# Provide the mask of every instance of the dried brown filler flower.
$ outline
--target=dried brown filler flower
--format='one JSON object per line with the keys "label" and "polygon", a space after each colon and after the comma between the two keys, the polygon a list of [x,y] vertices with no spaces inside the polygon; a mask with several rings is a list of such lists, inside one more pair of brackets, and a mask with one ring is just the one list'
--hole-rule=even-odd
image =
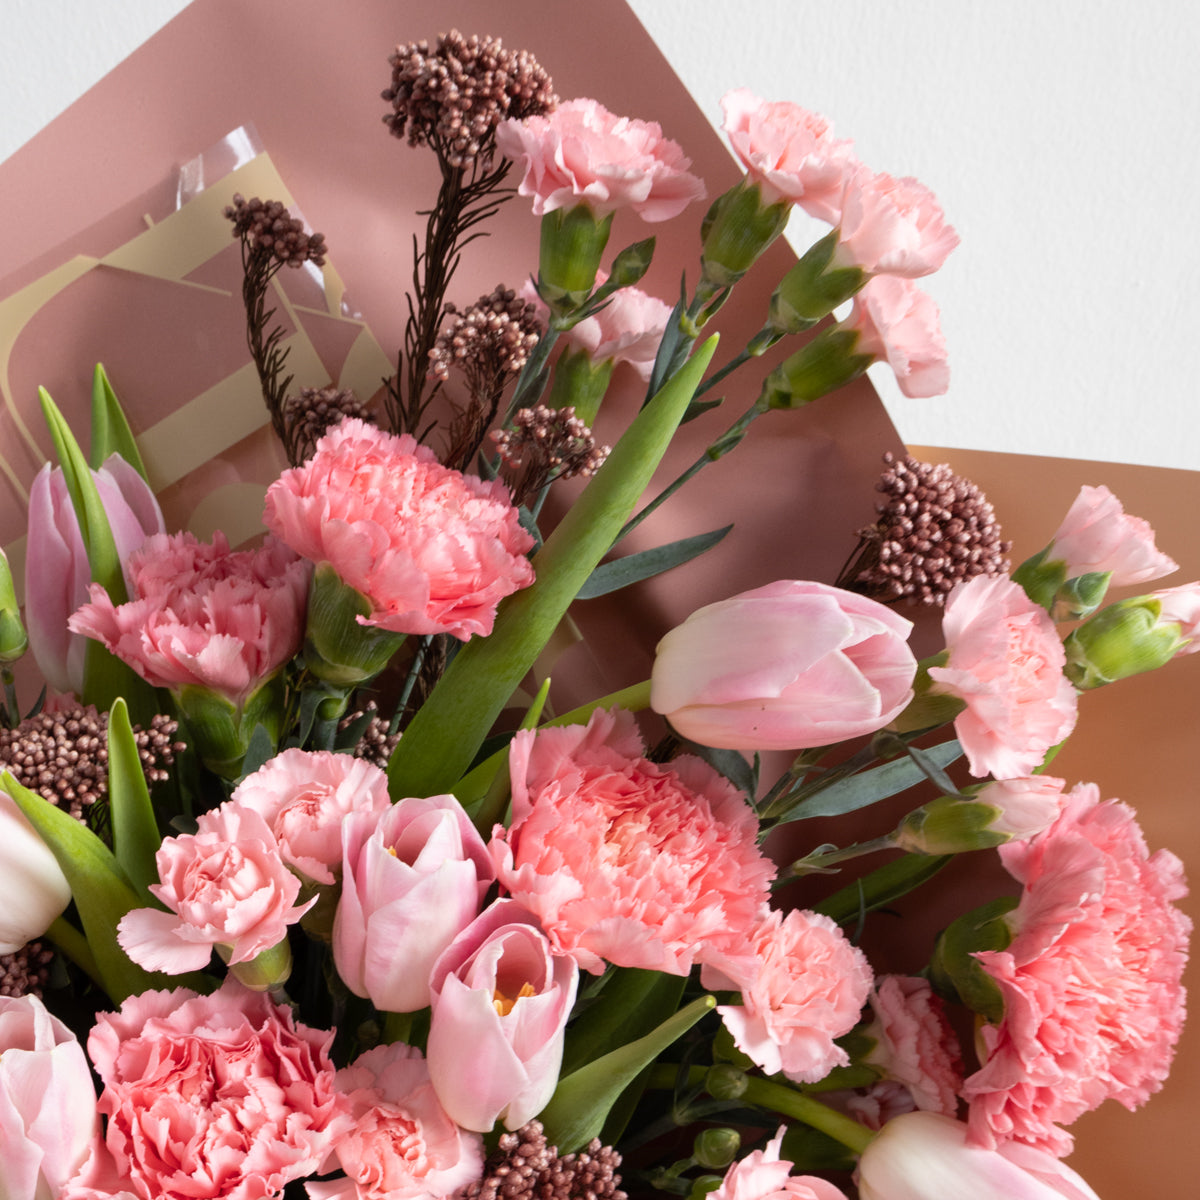
{"label": "dried brown filler flower", "polygon": [[0,956],[0,996],[14,998],[26,995],[41,997],[49,978],[50,966],[54,957],[54,949],[39,941],[33,941],[14,953]]}
{"label": "dried brown filler flower", "polygon": [[269,259],[279,266],[298,268],[308,261],[320,266],[324,265],[327,249],[322,233],[305,233],[302,221],[294,217],[281,202],[255,197],[247,201],[241,194],[235,194],[231,205],[224,209],[224,216],[233,223],[233,236],[242,239],[252,253]]}
{"label": "dried brown filler flower", "polygon": [[901,461],[889,452],[883,456],[886,468],[875,488],[886,497],[875,505],[879,516],[876,524],[859,530],[860,550],[838,579],[838,585],[884,602],[897,600],[939,606],[957,583],[977,575],[995,575],[1009,570],[1007,556],[1012,544],[1003,540],[992,506],[973,482],[955,474],[948,465],[923,463],[907,455]]}
{"label": "dried brown filler flower", "polygon": [[470,171],[478,159],[486,166],[493,152],[495,127],[506,118],[522,119],[552,111],[557,102],[548,74],[528,51],[505,49],[499,39],[475,35],[468,38],[455,30],[438,38],[432,48],[426,39],[399,45],[389,60],[392,70],[392,85],[381,94],[394,110],[383,118],[394,136],[407,138],[409,145],[429,145],[449,167]]}
{"label": "dried brown filler flower", "polygon": [[486,1161],[482,1180],[457,1192],[457,1200],[626,1200],[626,1193],[620,1190],[620,1155],[610,1147],[603,1146],[594,1138],[584,1151],[559,1157],[555,1147],[548,1145],[540,1122],[534,1120],[515,1132],[501,1135],[497,1150]]}
{"label": "dried brown filler flower", "polygon": [[513,487],[514,503],[520,503],[533,496],[550,482],[579,476],[590,477],[603,463],[611,450],[607,445],[598,446],[589,427],[576,415],[573,406],[556,410],[540,404],[532,408],[519,409],[514,415],[511,429],[496,431],[492,436],[501,460],[511,468],[524,468],[524,473]]}
{"label": "dried brown filler flower", "polygon": [[364,403],[358,400],[352,391],[329,386],[322,388],[302,388],[298,396],[289,395],[284,403],[285,450],[290,461],[296,463],[304,462],[311,456],[319,439],[329,430],[350,417],[373,421]]}
{"label": "dried brown filler flower", "polygon": [[353,751],[354,757],[367,760],[382,769],[386,769],[392,753],[401,735],[389,733],[389,722],[378,715],[377,706],[374,701],[369,701],[364,708],[350,713],[339,722],[339,730],[344,730],[366,718]]}

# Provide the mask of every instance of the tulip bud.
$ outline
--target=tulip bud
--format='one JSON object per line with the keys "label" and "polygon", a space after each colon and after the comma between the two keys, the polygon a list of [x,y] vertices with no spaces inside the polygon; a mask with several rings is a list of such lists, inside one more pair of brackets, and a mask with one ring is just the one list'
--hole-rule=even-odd
{"label": "tulip bud", "polygon": [[[1080,691],[1099,687],[1111,682],[1163,666],[1179,653],[1185,652],[1190,640],[1182,620],[1164,619],[1164,601],[1156,594],[1124,600],[1105,608],[1091,617],[1068,636],[1064,643],[1067,660],[1063,672]],[[1174,594],[1182,589],[1169,589]]]}
{"label": "tulip bud", "polygon": [[14,953],[46,932],[55,919],[61,915],[71,900],[71,889],[54,855],[7,792],[0,790],[0,875],[5,881],[5,899],[0,915],[0,954]]}
{"label": "tulip bud", "polygon": [[538,291],[554,315],[564,315],[579,307],[591,292],[611,228],[613,214],[597,219],[585,203],[571,208],[560,208],[544,214],[541,225]]}
{"label": "tulip bud", "polygon": [[736,283],[785,229],[792,206],[789,201],[763,202],[761,186],[745,179],[715,200],[708,210],[701,227],[702,247],[702,279],[716,288],[729,287]]}
{"label": "tulip bud", "polygon": [[7,557],[0,548],[0,663],[8,663],[16,661],[24,654],[28,644],[27,634],[21,620],[11,572]]}

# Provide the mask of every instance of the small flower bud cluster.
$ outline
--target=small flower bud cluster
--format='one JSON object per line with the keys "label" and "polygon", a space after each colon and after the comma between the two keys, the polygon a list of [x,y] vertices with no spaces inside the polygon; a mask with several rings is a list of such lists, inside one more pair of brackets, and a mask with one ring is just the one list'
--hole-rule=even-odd
{"label": "small flower bud cluster", "polygon": [[0,956],[0,997],[14,998],[26,995],[41,997],[49,978],[50,966],[54,957],[54,949],[41,941],[32,941],[14,953]]}
{"label": "small flower bud cluster", "polygon": [[347,418],[357,418],[367,421],[371,420],[364,403],[358,400],[352,391],[329,386],[322,388],[302,388],[299,396],[291,395],[285,400],[284,421],[290,460],[299,463],[310,457],[320,437]]}
{"label": "small flower bud cluster", "polygon": [[887,466],[875,488],[887,497],[875,506],[879,515],[877,523],[858,532],[868,545],[856,565],[860,568],[844,586],[885,602],[903,598],[912,603],[939,606],[957,583],[977,575],[997,575],[1007,571],[1010,542],[1004,541],[991,504],[976,484],[954,473],[947,464],[931,465],[906,455],[902,461],[889,453],[883,455]]}
{"label": "small flower bud cluster", "polygon": [[486,166],[492,155],[494,131],[500,122],[510,117],[518,120],[552,111],[557,102],[549,76],[529,52],[506,50],[499,39],[475,36],[468,38],[453,30],[439,38],[433,47],[425,40],[399,45],[389,60],[392,70],[392,85],[381,94],[395,110],[382,118],[394,136],[407,138],[409,145],[429,145],[452,167],[469,172],[478,159]]}
{"label": "small flower bud cluster", "polygon": [[521,409],[513,416],[513,429],[496,431],[492,436],[501,459],[511,468],[528,464],[548,479],[570,478],[577,475],[590,476],[602,465],[610,452],[610,446],[597,446],[592,432],[582,420],[575,416],[574,407],[552,409],[540,404],[532,408]]}
{"label": "small flower bud cluster", "polygon": [[248,201],[241,194],[234,194],[232,205],[224,208],[224,216],[233,223],[233,236],[241,238],[254,252],[272,259],[281,265],[298,268],[308,261],[323,267],[327,250],[323,235],[319,233],[307,234],[300,220],[292,216],[283,204],[274,200],[263,201],[256,196]]}
{"label": "small flower bud cluster", "polygon": [[616,1151],[593,1139],[583,1152],[559,1157],[555,1147],[548,1145],[540,1122],[534,1120],[515,1132],[501,1135],[497,1150],[486,1161],[482,1180],[458,1191],[456,1200],[613,1200],[626,1200],[626,1193],[619,1188],[620,1176],[616,1173],[622,1159]]}
{"label": "small flower bud cluster", "polygon": [[446,305],[446,315],[451,318],[446,328],[439,336],[429,356],[429,377],[445,382],[453,365],[464,371],[471,382],[474,394],[487,389],[487,385],[502,387],[507,378],[519,374],[543,332],[535,306],[516,295],[514,291],[501,285],[460,313],[451,303]]}
{"label": "small flower bud cluster", "polygon": [[383,769],[387,768],[392,752],[400,739],[399,733],[389,734],[389,722],[378,715],[376,702],[370,700],[364,708],[350,713],[339,722],[339,730],[345,729],[365,716],[369,718],[353,750],[354,757],[366,760]]}
{"label": "small flower bud cluster", "polygon": [[[108,753],[107,748],[108,713],[98,714],[93,707],[77,706],[60,713],[41,713],[22,722],[16,729],[0,729],[0,765],[22,784],[82,821],[86,810],[107,794]],[[185,747],[173,739],[179,725],[172,719],[159,714],[153,718],[149,729],[134,728],[134,737],[148,783],[164,781],[177,753]]]}

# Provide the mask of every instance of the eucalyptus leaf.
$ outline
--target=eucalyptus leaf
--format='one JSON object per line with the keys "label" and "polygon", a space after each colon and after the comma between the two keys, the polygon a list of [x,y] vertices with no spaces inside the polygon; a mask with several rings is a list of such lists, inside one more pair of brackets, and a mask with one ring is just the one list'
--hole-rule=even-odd
{"label": "eucalyptus leaf", "polygon": [[734,527],[730,524],[720,529],[682,539],[601,564],[592,573],[577,594],[576,599],[585,600],[597,598],[646,579],[656,576],[697,557],[721,541]]}
{"label": "eucalyptus leaf", "polygon": [[876,869],[813,906],[814,910],[829,917],[839,924],[843,925],[866,913],[883,907],[897,900],[932,878],[951,861],[953,855],[935,856],[908,854]]}

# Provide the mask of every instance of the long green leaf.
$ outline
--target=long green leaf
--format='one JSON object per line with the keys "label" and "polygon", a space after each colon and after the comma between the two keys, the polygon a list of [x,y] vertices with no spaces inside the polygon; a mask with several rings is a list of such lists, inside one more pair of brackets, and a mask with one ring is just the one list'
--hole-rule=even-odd
{"label": "long green leaf", "polygon": [[730,524],[720,529],[678,540],[674,542],[635,553],[600,565],[595,569],[581,588],[576,598],[582,600],[597,598],[646,579],[651,578],[698,557],[723,539],[734,527]]}
{"label": "long green leaf", "polygon": [[9,794],[52,851],[69,884],[105,991],[116,1005],[129,996],[153,988],[176,986],[179,981],[147,972],[130,960],[117,942],[117,925],[129,910],[144,904],[111,852],[97,836],[70,815],[19,784],[7,770],[0,775],[0,786]]}
{"label": "long green leaf", "polygon": [[155,856],[161,841],[143,769],[125,701],[118,697],[110,711],[108,730],[108,785],[115,858],[134,887],[141,893],[144,905],[153,903],[148,888],[150,884],[159,882]]}
{"label": "long green leaf", "polygon": [[839,924],[847,924],[862,914],[882,907],[893,902],[932,878],[952,860],[953,855],[935,856],[907,854],[863,876],[814,906],[815,911],[825,914]]}
{"label": "long green leaf", "polygon": [[117,453],[148,482],[147,470],[122,407],[102,364],[97,364],[94,371],[92,394],[92,421],[89,463],[93,469],[98,469],[111,454]]}
{"label": "long green leaf", "polygon": [[536,581],[501,604],[491,637],[471,639],[458,654],[408,728],[389,762],[389,788],[393,797],[433,795],[450,791],[466,772],[493,723],[511,697],[589,575],[609,549],[647,485],[716,349],[716,337],[709,339],[637,415],[605,463],[535,556]]}
{"label": "long green leaf", "polygon": [[[858,810],[923,782],[927,776],[919,762],[907,756],[867,771],[863,771],[831,784],[781,816],[778,823],[802,820],[817,817],[837,816]],[[958,740],[952,739],[920,753],[923,759],[943,768],[961,757],[963,752]]]}

